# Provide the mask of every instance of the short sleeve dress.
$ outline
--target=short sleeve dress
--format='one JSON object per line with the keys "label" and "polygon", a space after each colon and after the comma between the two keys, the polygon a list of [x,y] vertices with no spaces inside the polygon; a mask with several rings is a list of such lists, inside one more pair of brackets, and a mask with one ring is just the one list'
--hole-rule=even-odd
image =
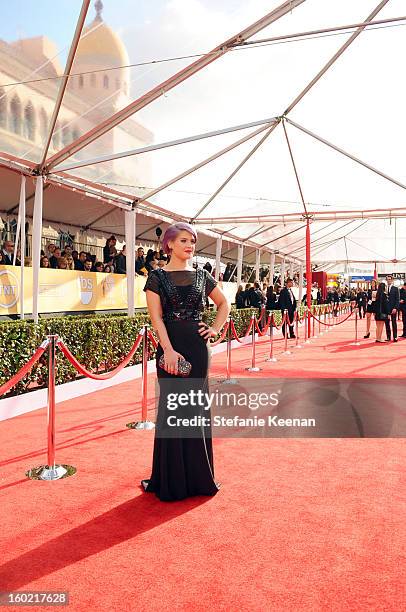
{"label": "short sleeve dress", "polygon": [[[198,333],[207,296],[212,292],[218,282],[206,270],[198,268],[193,270],[168,271],[161,269],[151,271],[143,291],[151,290],[160,296],[162,308],[162,316],[172,347],[193,365],[190,376],[182,378],[168,373],[159,366],[159,360],[163,353],[162,346],[158,344],[156,356],[156,366],[160,392],[156,423],[151,478],[140,481],[147,492],[153,492],[162,501],[178,500],[197,495],[216,495],[220,485],[214,481],[214,472],[210,412],[207,404],[194,405],[193,400],[182,406],[167,401],[187,392],[189,398],[197,397],[197,392],[202,391],[201,397],[209,391],[208,382],[209,351],[206,340]],[[190,418],[191,426],[177,426],[177,419]]]}

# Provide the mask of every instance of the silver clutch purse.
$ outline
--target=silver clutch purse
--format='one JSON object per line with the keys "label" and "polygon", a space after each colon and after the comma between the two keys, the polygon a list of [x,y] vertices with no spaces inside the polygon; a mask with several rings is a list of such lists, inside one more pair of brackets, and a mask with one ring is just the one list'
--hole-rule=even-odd
{"label": "silver clutch purse", "polygon": [[[188,361],[184,359],[179,359],[178,362],[178,375],[185,377],[189,376],[190,373],[192,368],[192,364]],[[162,355],[159,360],[159,365],[163,370],[165,365],[164,355]]]}

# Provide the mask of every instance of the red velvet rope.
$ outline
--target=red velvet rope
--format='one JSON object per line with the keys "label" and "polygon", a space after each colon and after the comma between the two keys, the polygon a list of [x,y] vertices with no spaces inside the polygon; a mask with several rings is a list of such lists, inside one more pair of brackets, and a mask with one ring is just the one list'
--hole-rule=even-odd
{"label": "red velvet rope", "polygon": [[148,330],[148,336],[152,343],[155,349],[158,347],[158,341],[150,330]]}
{"label": "red velvet rope", "polygon": [[210,342],[210,347],[215,346],[221,343],[224,339],[226,337],[227,331],[229,327],[229,322],[227,321],[219,338],[216,340],[212,342]]}
{"label": "red velvet rope", "polygon": [[109,372],[104,374],[96,374],[88,370],[81,364],[77,360],[61,339],[57,343],[62,352],[65,356],[78,372],[89,378],[96,380],[105,380],[110,379],[123,369],[131,360],[138,348],[142,340],[144,332],[140,332],[129,353],[117,367]]}
{"label": "red velvet rope", "polygon": [[49,342],[47,340],[38,348],[26,364],[7,382],[0,386],[0,397],[6,393],[19,382],[23,379],[33,366],[40,358],[48,346]]}
{"label": "red velvet rope", "polygon": [[285,314],[284,312],[281,323],[278,327],[275,322],[274,314],[272,314],[272,320],[273,326],[276,330],[280,330],[282,326],[285,321]]}
{"label": "red velvet rope", "polygon": [[[235,340],[236,340],[241,343],[243,342],[238,336],[233,319],[231,319],[231,326],[232,332],[234,336]],[[252,326],[253,319],[251,319],[251,323],[249,329],[250,330]],[[246,333],[245,336],[247,335]]]}
{"label": "red velvet rope", "polygon": [[296,311],[294,314],[292,321],[290,320],[288,312],[285,313],[286,320],[288,325],[291,326],[294,324],[295,320]]}
{"label": "red velvet rope", "polygon": [[271,318],[269,314],[267,322],[263,329],[262,330],[259,328],[259,324],[257,320],[255,318],[255,327],[257,332],[260,337],[266,335],[267,332],[269,327]]}
{"label": "red velvet rope", "polygon": [[352,316],[353,312],[352,312],[348,314],[348,316],[341,320],[342,321],[331,323],[327,323],[319,319],[312,313],[310,313],[313,318],[317,321],[326,326],[335,326],[340,324],[344,322],[350,318]]}

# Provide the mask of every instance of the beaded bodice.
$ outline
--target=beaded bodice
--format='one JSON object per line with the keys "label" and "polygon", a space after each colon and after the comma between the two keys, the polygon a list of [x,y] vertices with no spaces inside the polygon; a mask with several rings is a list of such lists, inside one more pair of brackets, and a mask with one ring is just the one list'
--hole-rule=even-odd
{"label": "beaded bodice", "polygon": [[159,275],[160,285],[160,294],[164,321],[186,320],[193,321],[201,321],[206,301],[206,279],[205,270],[198,268],[195,274],[192,275],[193,281],[191,285],[179,286],[175,285],[170,276],[165,270],[158,269],[154,272]]}

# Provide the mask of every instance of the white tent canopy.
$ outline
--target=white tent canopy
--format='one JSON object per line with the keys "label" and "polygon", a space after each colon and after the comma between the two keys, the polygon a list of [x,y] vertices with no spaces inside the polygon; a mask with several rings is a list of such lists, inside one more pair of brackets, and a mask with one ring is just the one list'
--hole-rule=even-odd
{"label": "white tent canopy", "polygon": [[[238,241],[248,246],[249,257],[277,255],[305,262],[305,224],[310,220],[312,260],[319,265],[340,262],[391,262],[404,259],[406,195],[402,147],[406,134],[397,58],[404,52],[404,3],[399,0],[343,0],[326,3],[322,0],[290,0],[283,2],[230,0],[219,5],[212,0],[179,0],[153,3],[134,14],[133,5],[125,0],[96,1],[96,18],[89,0],[75,1],[64,7],[63,26],[56,32],[47,16],[52,4],[46,0],[42,3],[24,3],[26,20],[42,28],[41,37],[18,37],[18,12],[7,15],[7,29],[0,51],[10,64],[20,61],[19,79],[2,74],[0,85],[0,124],[8,112],[14,133],[29,134],[38,128],[35,144],[16,152],[17,138],[0,138],[2,172],[16,166],[45,179],[43,218],[49,222],[79,225],[95,232],[124,234],[124,213],[135,207],[138,227],[142,221],[147,236],[157,222],[181,218],[195,222],[208,237],[203,249],[216,251],[215,236],[224,235],[234,246],[227,253],[236,258]],[[14,214],[19,191],[17,184],[14,194],[2,192],[1,211]],[[67,190],[75,205],[64,208],[58,188]],[[60,53],[49,54],[49,40],[57,33]],[[34,109],[36,98],[48,101],[49,113]],[[17,107],[30,94],[32,106]],[[27,205],[28,216],[32,205],[32,188]]]}

